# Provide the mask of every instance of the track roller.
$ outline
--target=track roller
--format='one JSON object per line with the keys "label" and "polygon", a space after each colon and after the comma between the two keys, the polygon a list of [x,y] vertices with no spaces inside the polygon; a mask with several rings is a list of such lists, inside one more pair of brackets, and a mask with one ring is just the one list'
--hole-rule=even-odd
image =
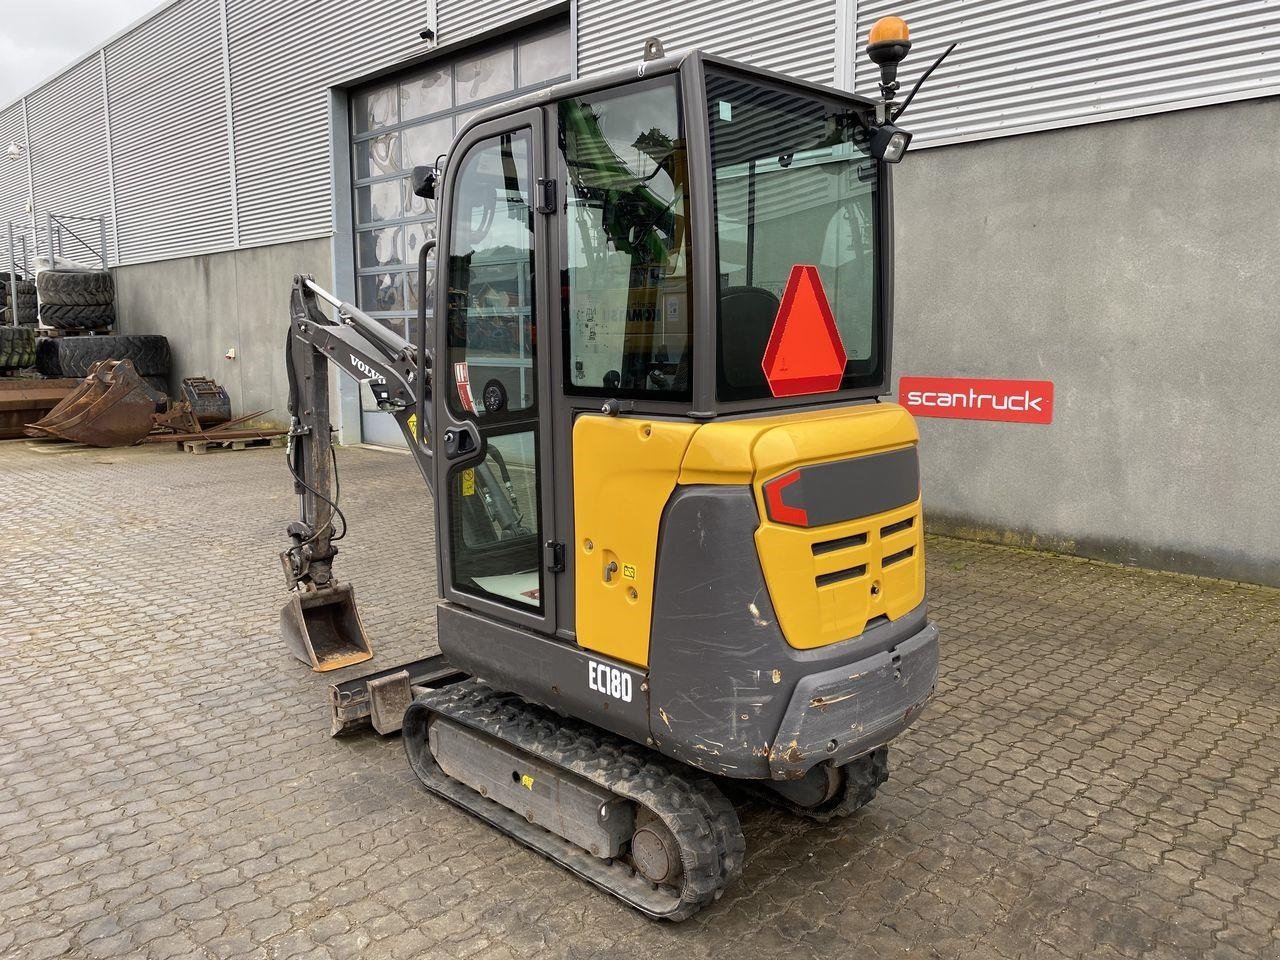
{"label": "track roller", "polygon": [[494,690],[473,679],[422,693],[405,712],[403,736],[411,768],[429,790],[477,816],[648,915],[682,921],[716,899],[741,871],[745,845],[734,807],[709,777],[681,766],[624,739]]}

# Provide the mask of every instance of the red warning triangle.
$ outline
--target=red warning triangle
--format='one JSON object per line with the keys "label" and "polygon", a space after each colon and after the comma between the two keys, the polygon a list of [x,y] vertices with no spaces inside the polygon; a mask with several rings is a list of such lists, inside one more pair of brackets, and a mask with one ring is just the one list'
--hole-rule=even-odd
{"label": "red warning triangle", "polygon": [[794,265],[788,279],[762,361],[763,372],[775,398],[839,390],[842,381],[847,357],[816,266]]}

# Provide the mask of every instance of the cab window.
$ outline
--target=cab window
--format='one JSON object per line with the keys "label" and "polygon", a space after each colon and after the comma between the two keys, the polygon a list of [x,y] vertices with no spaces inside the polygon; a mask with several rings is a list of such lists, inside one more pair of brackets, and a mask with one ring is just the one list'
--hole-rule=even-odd
{"label": "cab window", "polygon": [[562,101],[558,106],[558,140],[566,177],[562,242],[562,320],[565,330],[565,391],[622,397],[689,398],[691,357],[686,150],[675,81],[664,78]]}
{"label": "cab window", "polygon": [[881,376],[882,339],[877,306],[876,243],[877,166],[865,149],[866,127],[856,104],[734,74],[713,72],[706,77],[718,253],[718,323],[717,390],[720,400],[764,399],[772,397],[762,369],[762,360],[792,266],[816,265],[848,358],[842,389],[877,384]]}

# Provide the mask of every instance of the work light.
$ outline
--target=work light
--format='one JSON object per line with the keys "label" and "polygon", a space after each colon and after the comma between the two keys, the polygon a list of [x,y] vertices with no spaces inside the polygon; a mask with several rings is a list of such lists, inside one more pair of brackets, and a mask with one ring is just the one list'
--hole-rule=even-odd
{"label": "work light", "polygon": [[869,152],[876,159],[891,163],[899,162],[908,148],[912,135],[906,131],[891,124],[887,123],[873,128],[868,145]]}

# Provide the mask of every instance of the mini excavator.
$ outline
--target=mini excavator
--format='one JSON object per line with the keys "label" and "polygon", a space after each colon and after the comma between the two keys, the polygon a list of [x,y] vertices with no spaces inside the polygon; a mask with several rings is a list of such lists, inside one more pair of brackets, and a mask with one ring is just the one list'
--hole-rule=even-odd
{"label": "mini excavator", "polygon": [[885,17],[872,28],[866,51],[881,70],[881,99],[868,99],[699,52],[669,56],[650,38],[638,63],[614,74],[556,85],[479,113],[458,134],[442,169],[416,167],[413,188],[437,213],[438,241],[425,244],[418,262],[420,304],[411,340],[302,277],[295,278],[286,351],[292,424],[287,458],[302,508],[282,560],[291,594],[280,621],[289,649],[318,671],[346,667],[372,657],[350,585],[334,579],[335,543],[345,534],[329,418],[328,365],[368,383],[379,407],[396,421],[434,499],[440,604],[435,608],[440,655],[333,685],[334,733],[368,722],[382,732],[401,731],[411,767],[425,787],[649,915],[680,921],[717,898],[743,867],[744,836],[724,787],[734,781],[800,815],[825,822],[867,804],[887,777],[887,745],[915,721],[937,688],[938,630],[927,618],[917,428],[905,409],[879,398],[890,391],[892,260],[891,166],[905,154],[911,134],[898,127],[897,67],[911,46],[905,22]]}

